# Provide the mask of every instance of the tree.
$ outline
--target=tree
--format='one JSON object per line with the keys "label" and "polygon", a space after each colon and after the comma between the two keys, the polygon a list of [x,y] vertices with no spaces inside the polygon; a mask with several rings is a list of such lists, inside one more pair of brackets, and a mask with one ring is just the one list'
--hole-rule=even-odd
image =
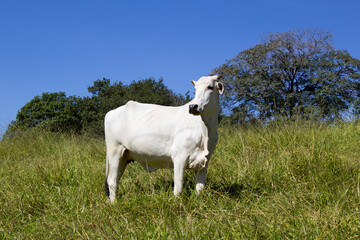
{"label": "tree", "polygon": [[188,101],[189,101],[188,97],[183,96],[175,93],[164,85],[162,77],[157,81],[152,78],[149,78],[138,81],[133,81],[128,87],[126,91],[126,99],[140,102],[145,103],[150,103],[167,106],[178,106],[183,104]]}
{"label": "tree", "polygon": [[94,81],[93,86],[88,87],[88,91],[93,95],[90,97],[86,97],[82,98],[79,102],[82,125],[84,131],[91,132],[97,135],[101,135],[103,132],[103,120],[107,112],[120,106],[126,103],[125,93],[127,86],[122,84],[122,82],[116,82],[113,84],[110,83],[110,79],[103,78],[102,80],[98,79]]}
{"label": "tree", "polygon": [[12,121],[11,128],[16,128],[20,127],[23,128],[40,127],[52,131],[79,131],[81,128],[80,118],[78,104],[78,98],[74,96],[66,97],[65,92],[57,92],[53,93],[44,93],[40,96],[37,96],[23,106],[18,113],[15,121]]}
{"label": "tree", "polygon": [[67,97],[64,92],[52,93],[43,93],[42,96],[37,96],[23,106],[17,115],[16,120],[12,122],[7,131],[7,135],[14,133],[20,128],[28,128],[39,127],[47,130],[64,132],[65,131],[70,131],[79,133],[84,132],[90,132],[96,135],[103,135],[103,121],[107,112],[120,106],[131,100],[147,103],[176,106],[184,103],[189,100],[188,94],[186,97],[175,93],[165,86],[161,78],[158,82],[152,78],[145,79],[138,81],[134,81],[129,85],[125,85],[121,82],[110,83],[110,79],[103,78],[102,80],[99,79],[94,82],[93,86],[87,87],[92,96],[82,98],[73,96]]}
{"label": "tree", "polygon": [[359,110],[358,102],[360,94],[360,60],[351,57],[347,51],[336,50],[332,45],[332,35],[327,32],[316,30],[301,30],[282,33],[268,34],[261,43],[240,53],[234,58],[213,71],[214,73],[221,74],[228,88],[226,96],[223,101],[224,107],[236,114],[237,121],[245,121],[255,117],[264,120],[280,116],[289,118],[299,115],[306,118],[314,115],[325,119],[338,117],[345,111],[351,108]]}
{"label": "tree", "polygon": [[103,121],[106,113],[111,110],[125,104],[130,100],[132,100],[144,103],[150,103],[171,106],[178,106],[190,100],[188,96],[185,97],[175,93],[166,86],[165,86],[161,77],[157,82],[154,78],[149,78],[137,81],[132,81],[130,85],[125,85],[121,82],[110,83],[110,79],[103,78],[102,80],[99,79],[94,81],[94,85],[89,87],[88,92],[92,93],[92,97],[82,99],[80,104],[82,111],[82,118],[84,129],[101,135],[103,131]]}

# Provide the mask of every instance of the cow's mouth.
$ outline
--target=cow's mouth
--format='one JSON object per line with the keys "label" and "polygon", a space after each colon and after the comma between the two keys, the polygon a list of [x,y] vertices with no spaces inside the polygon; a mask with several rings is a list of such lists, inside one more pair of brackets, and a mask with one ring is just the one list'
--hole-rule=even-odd
{"label": "cow's mouth", "polygon": [[200,113],[198,110],[195,110],[189,109],[189,113],[197,116],[201,114]]}
{"label": "cow's mouth", "polygon": [[190,104],[189,107],[189,113],[193,114],[194,115],[200,115],[200,112],[197,104]]}

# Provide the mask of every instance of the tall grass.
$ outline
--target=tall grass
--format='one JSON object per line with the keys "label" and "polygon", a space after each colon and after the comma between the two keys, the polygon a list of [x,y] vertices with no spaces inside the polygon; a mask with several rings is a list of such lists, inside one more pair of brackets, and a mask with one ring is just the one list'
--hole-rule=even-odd
{"label": "tall grass", "polygon": [[136,163],[129,165],[120,183],[117,205],[106,205],[103,189],[105,166],[105,146],[103,140],[84,136],[69,135],[30,131],[0,142],[0,238],[32,239],[122,239],[127,238],[144,239],[251,239],[258,238],[283,239],[292,238],[329,239],[356,239],[360,237],[360,125],[353,123],[339,123],[333,126],[298,121],[290,123],[278,122],[266,127],[240,128],[223,127],[219,129],[219,142],[209,166],[206,191],[198,197],[193,190],[193,171],[186,171],[184,193],[176,200],[172,193],[173,183],[171,170],[161,170],[148,174]]}

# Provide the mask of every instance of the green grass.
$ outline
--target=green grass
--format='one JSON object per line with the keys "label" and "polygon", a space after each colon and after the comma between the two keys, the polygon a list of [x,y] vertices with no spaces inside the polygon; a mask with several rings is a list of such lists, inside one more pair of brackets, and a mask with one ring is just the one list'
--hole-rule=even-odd
{"label": "green grass", "polygon": [[172,239],[323,239],[360,239],[360,125],[353,123],[339,123],[334,126],[316,124],[308,122],[275,123],[268,127],[237,128],[223,127],[219,129],[219,142],[209,166],[206,191],[198,197],[193,190],[193,171],[187,171],[185,177],[185,188],[180,198],[175,199],[172,193],[173,187],[172,170],[161,170],[148,174],[136,163],[129,165],[120,183],[117,205],[107,205],[103,189],[105,166],[105,146],[103,140],[89,137],[30,131],[0,143],[0,239]]}

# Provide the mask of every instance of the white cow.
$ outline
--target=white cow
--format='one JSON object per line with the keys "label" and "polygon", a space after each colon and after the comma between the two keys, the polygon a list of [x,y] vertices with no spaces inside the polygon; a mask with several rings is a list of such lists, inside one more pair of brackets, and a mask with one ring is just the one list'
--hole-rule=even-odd
{"label": "white cow", "polygon": [[114,202],[118,183],[128,163],[134,160],[139,162],[146,171],[150,172],[162,168],[174,168],[174,195],[177,196],[182,192],[184,169],[195,169],[195,179],[196,191],[200,192],[204,187],[207,168],[210,157],[215,149],[217,140],[219,93],[222,94],[224,88],[222,83],[218,82],[220,76],[207,76],[191,82],[195,87],[195,98],[184,106],[174,107],[146,104],[130,101],[123,106],[108,112],[105,117],[106,165],[105,190],[110,202]]}

